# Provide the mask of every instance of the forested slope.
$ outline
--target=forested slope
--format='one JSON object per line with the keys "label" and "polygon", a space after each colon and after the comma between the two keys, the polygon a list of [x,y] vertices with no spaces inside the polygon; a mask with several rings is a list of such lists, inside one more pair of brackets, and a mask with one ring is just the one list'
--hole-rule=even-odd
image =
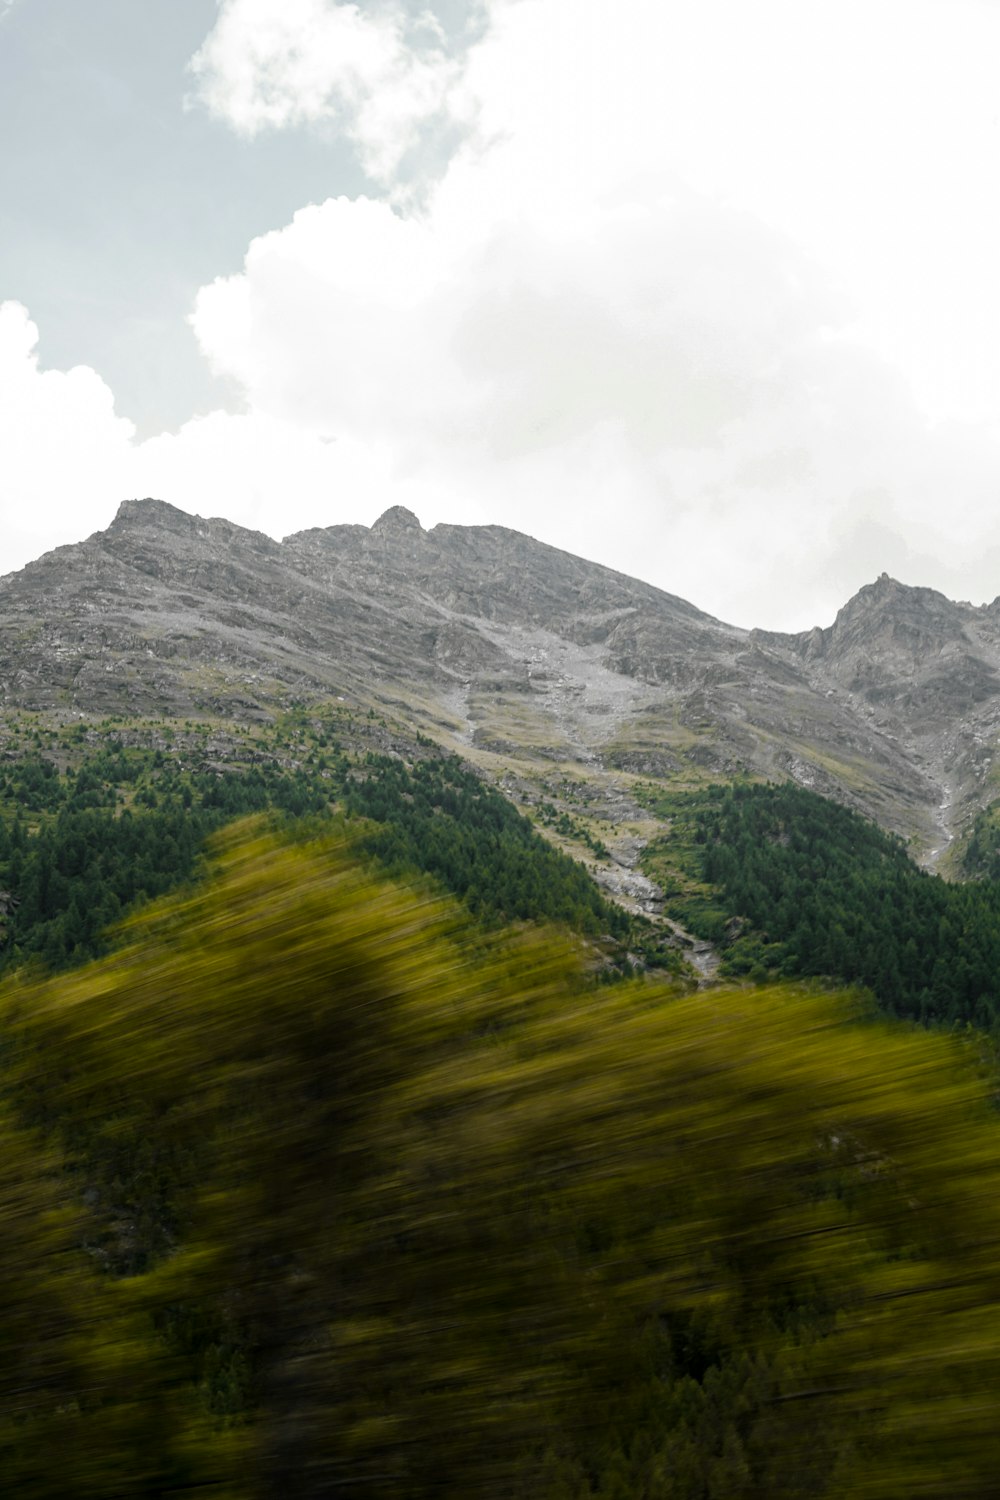
{"label": "forested slope", "polygon": [[587,872],[546,841],[509,801],[456,758],[422,761],[410,768],[397,758],[370,756],[363,767],[364,775],[350,778],[344,791],[347,810],[374,820],[380,827],[362,841],[394,874],[419,869],[438,877],[445,888],[465,901],[471,911],[495,921],[533,919],[561,923],[592,937],[605,932],[623,939],[630,926],[626,913],[605,901]]}
{"label": "forested slope", "polygon": [[650,793],[650,802],[669,823],[670,831],[646,851],[647,868],[665,883],[669,909],[698,933],[722,944],[726,975],[824,976],[869,986],[885,1013],[946,1025],[969,1023],[992,1031],[1000,1021],[1000,884],[990,879],[954,885],[915,867],[902,843],[849,810],[791,783],[779,785],[742,784],[677,795]]}
{"label": "forested slope", "polygon": [[622,910],[605,900],[584,867],[554,847],[500,794],[454,758],[430,758],[409,767],[399,758],[376,754],[348,757],[323,735],[323,745],[293,759],[262,750],[253,763],[205,765],[204,756],[186,757],[152,749],[111,747],[74,756],[60,770],[57,751],[31,749],[7,762],[0,772],[0,904],[8,912],[0,921],[0,972],[33,958],[60,969],[107,952],[112,927],[136,903],[164,894],[190,878],[207,835],[235,817],[266,810],[301,823],[338,812],[372,823],[357,830],[358,846],[398,874],[423,871],[487,922],[554,921],[590,937],[608,937],[612,949],[624,942],[633,924]]}

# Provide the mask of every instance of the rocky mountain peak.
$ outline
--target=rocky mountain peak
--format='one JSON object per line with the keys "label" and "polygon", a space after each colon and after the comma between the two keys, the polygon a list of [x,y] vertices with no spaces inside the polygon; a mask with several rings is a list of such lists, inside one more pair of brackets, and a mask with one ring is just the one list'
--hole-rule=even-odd
{"label": "rocky mountain peak", "polygon": [[206,524],[201,518],[181,510],[165,501],[149,497],[141,499],[135,498],[122,501],[108,530],[109,533],[119,534],[152,529],[188,534],[195,533]]}
{"label": "rocky mountain peak", "polygon": [[837,656],[878,644],[890,648],[895,656],[903,655],[914,664],[925,662],[929,652],[942,650],[955,643],[969,644],[968,628],[977,612],[969,606],[957,604],[934,589],[903,584],[883,573],[877,581],[864,587],[839,611],[832,627],[825,633],[828,653]]}
{"label": "rocky mountain peak", "polygon": [[396,505],[384,512],[372,525],[365,541],[366,550],[380,557],[392,567],[405,566],[415,563],[426,537],[418,518],[405,507]]}
{"label": "rocky mountain peak", "polygon": [[999,633],[988,611],[952,601],[935,589],[904,584],[884,573],[876,581],[861,588],[838,613],[832,626],[793,638],[798,653],[815,662],[829,681],[913,725],[913,732],[921,737],[1000,694]]}
{"label": "rocky mountain peak", "polygon": [[402,505],[395,505],[386,510],[371,526],[369,534],[373,537],[406,537],[423,536],[423,529],[416,515]]}
{"label": "rocky mountain peak", "polygon": [[151,498],[122,500],[110,526],[96,537],[113,543],[140,544],[142,538],[147,538],[162,546],[164,537],[174,537],[209,551],[213,545],[235,546],[253,551],[277,552],[279,545],[264,533],[247,528],[219,517],[207,518],[184,511],[167,502]]}
{"label": "rocky mountain peak", "polygon": [[837,621],[845,621],[863,614],[882,613],[892,610],[898,612],[921,613],[927,616],[943,616],[952,617],[963,610],[963,606],[958,605],[936,590],[930,588],[905,584],[883,572],[874,582],[862,586],[838,613]]}

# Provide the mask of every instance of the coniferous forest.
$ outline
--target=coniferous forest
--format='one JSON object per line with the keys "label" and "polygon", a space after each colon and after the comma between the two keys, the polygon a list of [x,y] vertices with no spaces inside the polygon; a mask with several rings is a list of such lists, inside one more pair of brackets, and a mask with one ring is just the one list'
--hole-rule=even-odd
{"label": "coniferous forest", "polygon": [[398,875],[420,872],[430,875],[484,921],[549,920],[584,934],[623,941],[630,926],[623,912],[603,899],[583,867],[549,844],[509,802],[454,758],[420,761],[410,770],[400,759],[368,753],[355,767],[334,750],[322,766],[286,767],[270,760],[237,769],[186,769],[161,752],[119,749],[91,754],[60,774],[51,760],[36,752],[13,762],[0,781],[0,889],[16,894],[17,905],[6,918],[6,941],[0,949],[0,972],[34,957],[50,968],[65,967],[108,951],[114,926],[135,904],[165,893],[191,877],[206,835],[242,814],[270,811],[298,823],[329,814],[332,806],[371,825],[357,831],[358,847]]}
{"label": "coniferous forest", "polygon": [[916,867],[901,842],[851,811],[794,784],[747,784],[652,798],[672,830],[648,850],[646,865],[666,882],[669,909],[701,935],[723,945],[723,973],[756,978],[820,976],[867,986],[885,1013],[948,1026],[967,1024],[993,1031],[1000,1020],[1000,883],[990,879],[951,884]]}
{"label": "coniferous forest", "polygon": [[329,741],[318,751],[227,766],[132,745],[9,758],[0,783],[0,882],[5,902],[0,1067],[0,1437],[5,1491],[22,1497],[171,1495],[618,1500],[993,1495],[1000,1396],[1000,1142],[994,1063],[997,886],[947,884],[916,869],[898,840],[800,788],[743,785],[650,796],[666,832],[646,853],[673,915],[720,946],[723,983],[695,994],[662,976],[598,987],[583,941],[641,952],[644,932],[505,800],[456,759],[347,755]]}

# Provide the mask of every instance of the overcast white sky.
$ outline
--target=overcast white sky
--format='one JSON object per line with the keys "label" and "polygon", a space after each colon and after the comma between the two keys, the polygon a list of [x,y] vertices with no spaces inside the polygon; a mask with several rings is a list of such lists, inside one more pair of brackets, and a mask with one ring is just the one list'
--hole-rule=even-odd
{"label": "overcast white sky", "polygon": [[650,581],[733,623],[794,630],[828,622],[851,593],[882,571],[979,603],[1000,594],[1000,0],[444,0],[350,4],[314,0],[0,0],[0,573],[109,524],[122,497],[153,495],[280,536],[307,526],[374,520],[389,504],[406,504],[423,522],[502,523]]}

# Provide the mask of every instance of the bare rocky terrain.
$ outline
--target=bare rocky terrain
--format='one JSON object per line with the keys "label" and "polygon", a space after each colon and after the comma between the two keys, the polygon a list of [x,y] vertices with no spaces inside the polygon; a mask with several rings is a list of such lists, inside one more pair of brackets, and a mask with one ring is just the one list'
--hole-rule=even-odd
{"label": "bare rocky terrain", "polygon": [[975,811],[993,799],[1000,717],[1000,601],[978,608],[882,577],[849,600],[830,627],[794,635],[736,629],[655,588],[500,527],[422,526],[396,506],[371,527],[338,526],[299,533],[279,542],[224,521],[192,517],[158,500],[125,501],[110,528],[0,579],[0,699],[7,710],[61,721],[121,716],[262,723],[293,704],[339,703],[379,717],[391,748],[413,746],[418,735],[464,754],[522,804],[549,795],[602,835],[617,858],[604,878],[639,906],[656,900],[633,867],[649,828],[635,786],[650,779],[680,785],[744,774],[797,781],[854,806],[909,840],[920,859],[943,870]]}

